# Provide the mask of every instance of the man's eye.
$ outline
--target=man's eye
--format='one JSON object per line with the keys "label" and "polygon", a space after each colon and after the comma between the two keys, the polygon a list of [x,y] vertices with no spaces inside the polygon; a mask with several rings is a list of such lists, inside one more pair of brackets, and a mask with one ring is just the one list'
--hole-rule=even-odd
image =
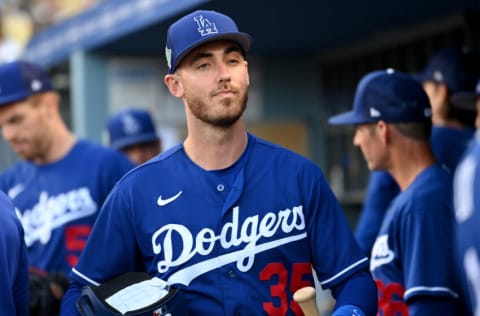
{"label": "man's eye", "polygon": [[207,63],[202,63],[198,65],[197,68],[200,69],[204,69],[208,67],[210,65]]}

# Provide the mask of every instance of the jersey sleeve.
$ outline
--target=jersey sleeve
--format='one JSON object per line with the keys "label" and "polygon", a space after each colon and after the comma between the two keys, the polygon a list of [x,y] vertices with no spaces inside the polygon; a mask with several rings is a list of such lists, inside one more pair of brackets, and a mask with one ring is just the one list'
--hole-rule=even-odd
{"label": "jersey sleeve", "polygon": [[363,269],[368,269],[368,259],[360,249],[354,237],[351,229],[343,213],[341,206],[322,175],[321,175],[312,187],[313,189],[310,193],[309,211],[306,219],[308,227],[313,266],[317,274],[320,283],[323,288],[328,288],[344,280],[356,272]]}
{"label": "jersey sleeve", "polygon": [[105,202],[102,208],[77,265],[72,269],[71,278],[82,284],[90,284],[97,285],[116,276],[129,271],[136,271],[138,268],[136,257],[136,246],[132,215],[130,206],[115,187]]}
{"label": "jersey sleeve", "polygon": [[453,251],[453,213],[442,199],[423,201],[416,199],[408,205],[413,211],[405,211],[401,218],[402,228],[399,235],[401,260],[403,267],[403,273],[405,288],[404,300],[408,302],[413,297],[421,295],[444,297],[456,297],[454,276],[452,271],[453,259],[451,255]]}

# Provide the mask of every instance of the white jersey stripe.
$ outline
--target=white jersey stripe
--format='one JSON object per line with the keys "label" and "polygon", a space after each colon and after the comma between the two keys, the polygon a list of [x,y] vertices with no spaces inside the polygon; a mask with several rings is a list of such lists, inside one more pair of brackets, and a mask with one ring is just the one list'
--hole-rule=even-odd
{"label": "white jersey stripe", "polygon": [[332,281],[340,276],[344,274],[355,267],[368,260],[368,259],[369,258],[365,257],[360,260],[349,266],[338,273],[332,277],[326,280],[320,282],[321,285],[323,285]]}
{"label": "white jersey stripe", "polygon": [[417,286],[411,288],[406,291],[405,290],[404,297],[405,299],[415,294],[415,292],[429,292],[433,293],[437,292],[444,292],[449,294],[456,298],[458,298],[459,294],[455,292],[448,288],[444,287],[433,287],[421,286]]}

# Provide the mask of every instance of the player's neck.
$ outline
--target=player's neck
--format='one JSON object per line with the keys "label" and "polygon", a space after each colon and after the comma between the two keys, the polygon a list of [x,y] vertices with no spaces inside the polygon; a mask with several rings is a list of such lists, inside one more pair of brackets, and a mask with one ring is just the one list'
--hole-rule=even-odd
{"label": "player's neck", "polygon": [[187,154],[192,161],[201,167],[206,170],[218,170],[226,168],[234,164],[243,153],[247,146],[248,138],[243,122],[238,121],[233,127],[226,130],[212,129],[207,129],[197,130],[194,132],[190,130],[188,135],[184,143],[184,148]]}
{"label": "player's neck", "polygon": [[403,192],[415,179],[421,172],[430,166],[435,163],[435,158],[429,146],[421,143],[417,146],[414,146],[407,149],[403,148],[399,154],[392,155],[392,161],[389,170]]}
{"label": "player's neck", "polygon": [[65,157],[72,148],[76,142],[76,138],[74,134],[69,131],[64,125],[62,127],[54,131],[55,135],[51,137],[51,140],[44,153],[42,156],[38,156],[35,160],[35,164],[47,164],[55,162]]}

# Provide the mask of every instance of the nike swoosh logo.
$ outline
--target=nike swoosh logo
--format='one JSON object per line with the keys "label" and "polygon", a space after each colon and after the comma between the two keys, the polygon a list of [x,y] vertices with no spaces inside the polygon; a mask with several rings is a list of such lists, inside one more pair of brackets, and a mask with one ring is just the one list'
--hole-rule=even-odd
{"label": "nike swoosh logo", "polygon": [[162,196],[160,195],[157,200],[158,207],[159,206],[164,206],[172,202],[178,198],[182,193],[182,190],[175,195],[171,197],[166,199],[162,199]]}

